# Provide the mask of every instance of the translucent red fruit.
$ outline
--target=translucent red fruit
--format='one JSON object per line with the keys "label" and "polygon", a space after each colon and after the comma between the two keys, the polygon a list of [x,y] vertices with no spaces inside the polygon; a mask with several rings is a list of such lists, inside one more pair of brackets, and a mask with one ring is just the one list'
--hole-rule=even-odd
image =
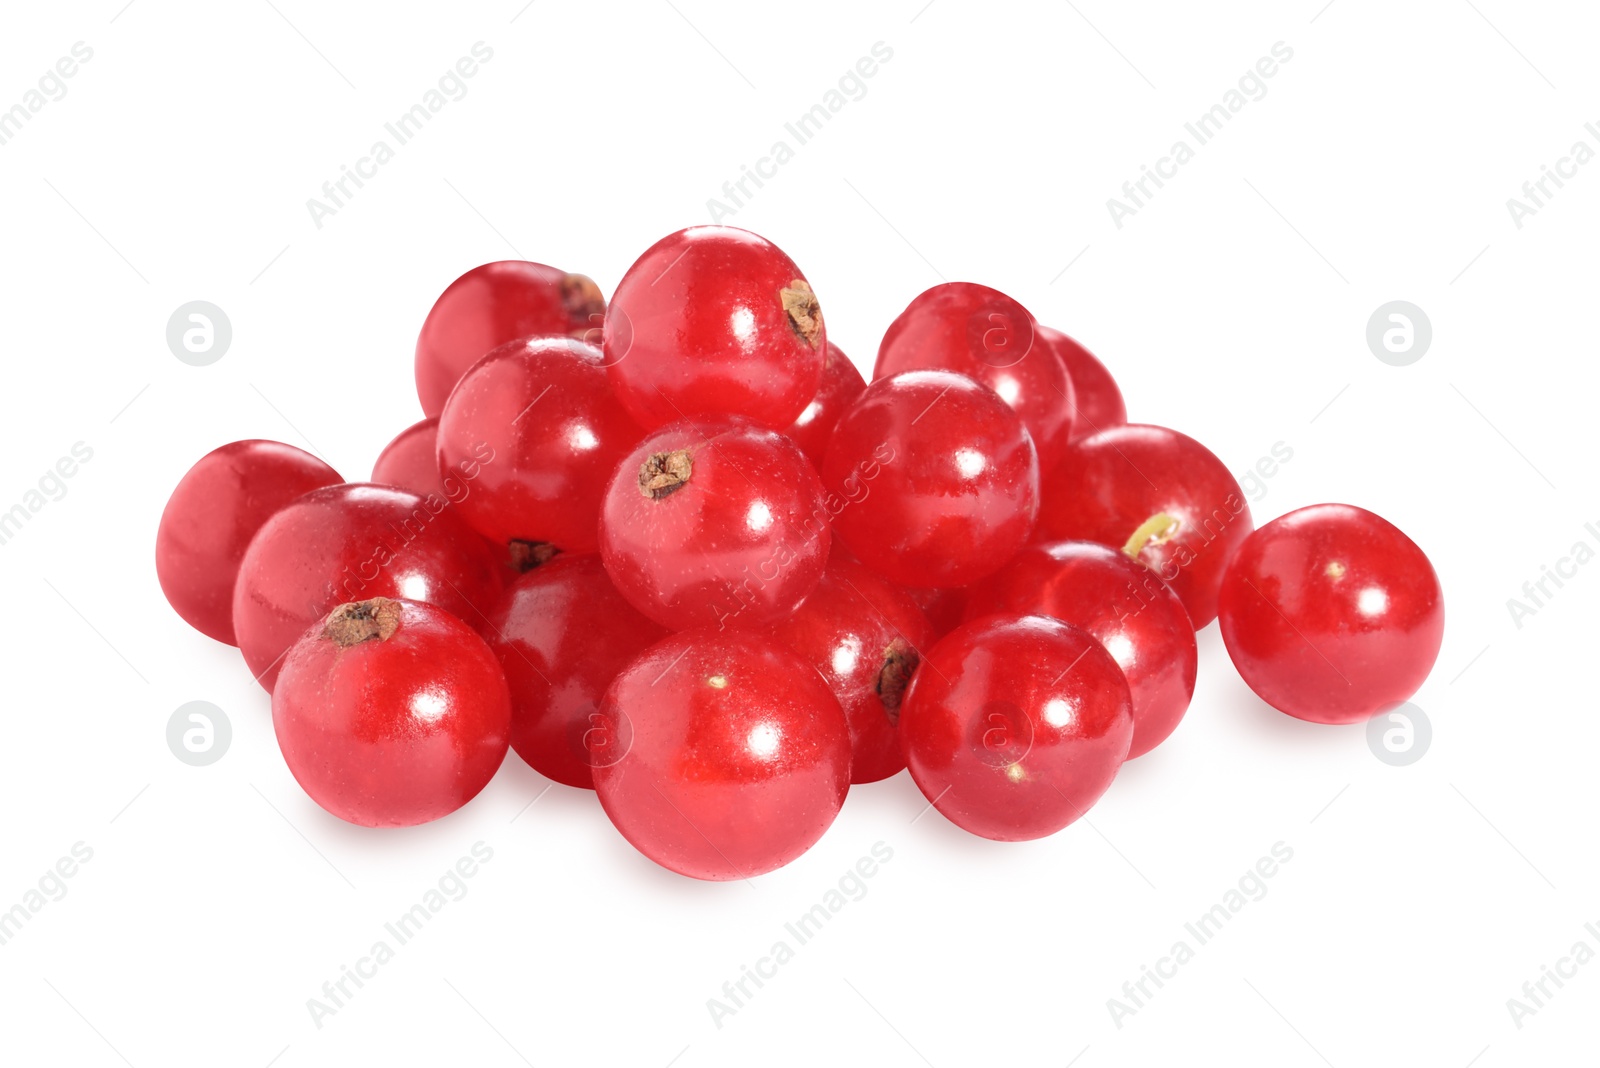
{"label": "translucent red fruit", "polygon": [[816,467],[820,468],[826,449],[838,420],[865,388],[866,382],[849,358],[830,341],[826,346],[825,363],[821,382],[815,395],[786,432]]}
{"label": "translucent red fruit", "polygon": [[1041,325],[1037,333],[1055,352],[1062,362],[1073,385],[1075,409],[1070,438],[1074,440],[1106,428],[1122,425],[1128,421],[1123,395],[1113,377],[1104,364],[1076,340],[1057,330]]}
{"label": "translucent red fruit", "polygon": [[973,589],[966,609],[970,619],[995,614],[1048,616],[1081,628],[1101,644],[1121,668],[1131,693],[1134,728],[1129,759],[1145,754],[1166,739],[1177,726],[1191,702],[1196,681],[1197,649],[1192,625],[1179,597],[1148,569],[1111,547],[1083,541],[1030,546],[1021,551],[1004,569]]}
{"label": "translucent red fruit", "polygon": [[439,416],[438,463],[441,470],[473,470],[475,478],[456,504],[463,517],[484,536],[502,545],[517,541],[588,553],[598,548],[598,518],[605,486],[620,460],[645,434],[618,402],[608,383],[599,349],[584,342],[561,338],[528,338],[493,349],[463,376]]}
{"label": "translucent red fruit", "polygon": [[960,374],[920,370],[873,381],[837,425],[822,469],[823,483],[838,502],[833,531],[862,562],[902,586],[962,587],[998,569],[1026,542],[1033,528],[1039,505],[1039,466],[1034,444],[1019,416],[993,392]]}
{"label": "translucent red fruit", "polygon": [[439,468],[437,454],[437,417],[431,417],[420,421],[405,429],[387,444],[375,461],[370,482],[396,487],[424,496],[430,493],[446,495]]}
{"label": "translucent red fruit", "polygon": [[680,874],[707,880],[746,878],[787,865],[815,843],[834,820],[849,789],[850,735],[837,701],[819,674],[793,652],[766,637],[747,631],[702,629],[675,634],[651,648],[619,674],[605,695],[599,714],[605,745],[620,739],[620,755],[596,763],[593,780],[603,808],[624,837],[649,859]]}
{"label": "translucent red fruit", "polygon": [[1210,623],[1217,615],[1217,592],[1230,557],[1252,530],[1253,522],[1243,491],[1219,459],[1197,441],[1167,427],[1131,424],[1107,429],[1072,443],[1059,466],[1046,474],[1038,532],[1040,541],[1088,540],[1123,549],[1150,568],[1179,595],[1196,630]]}
{"label": "translucent red fruit", "polygon": [[830,555],[829,509],[817,476],[799,449],[784,435],[743,423],[687,422],[666,427],[646,437],[619,466],[607,489],[601,519],[601,555],[608,573],[624,597],[645,615],[675,630],[705,624],[758,626],[789,614],[815,588]]}
{"label": "translucent red fruit", "polygon": [[438,416],[458,379],[484,354],[504,343],[534,335],[563,335],[598,340],[606,304],[597,285],[586,276],[527,261],[496,261],[479,266],[457,278],[434,303],[419,334],[414,360],[418,397],[426,416]]}
{"label": "translucent red fruit", "polygon": [[511,706],[499,664],[477,633],[448,612],[429,604],[377,598],[339,606],[290,648],[272,699],[274,731],[291,772],[315,803],[347,822],[374,827],[411,826],[443,817],[463,806],[483,789],[505,758]]}
{"label": "translucent red fruit", "polygon": [[1134,726],[1130,695],[1120,667],[1100,645],[1083,630],[1050,618],[990,616],[964,624],[933,646],[914,678],[901,710],[900,734],[910,773],[922,792],[941,813],[963,829],[986,838],[1005,841],[1037,839],[1060,830],[1081,816],[1106,791],[1128,752]]}
{"label": "translucent red fruit", "polygon": [[1075,408],[1073,384],[1053,347],[1040,337],[1035,319],[1021,304],[997,290],[971,283],[946,283],[931,288],[914,299],[888,329],[880,345],[873,377],[880,378],[910,370],[946,370],[961,373],[992,389],[1021,416],[1033,438],[1043,466],[1049,468],[1067,442]]}
{"label": "translucent red fruit", "polygon": [[1251,534],[1235,555],[1222,585],[1220,627],[1231,658],[1249,687],[1271,705],[1299,719],[1321,723],[1362,722],[1407,700],[1422,685],[1434,665],[1443,639],[1444,605],[1438,577],[1424,552],[1396,527],[1373,513],[1350,505],[1326,504],[1303,508],[1280,517]]}
{"label": "translucent red fruit", "polygon": [[598,718],[599,701],[619,671],[669,631],[637,612],[615,589],[596,554],[563,554],[519,577],[491,618],[491,644],[504,669],[512,700],[511,747],[536,771],[568,786],[593,789],[592,767],[620,755],[620,743]]}
{"label": "translucent red fruit", "polygon": [[483,622],[502,591],[500,573],[485,544],[444,500],[373,484],[351,483],[314,490],[283,507],[262,526],[244,554],[233,598],[233,618],[239,646],[251,671],[266,689],[273,690],[285,651],[312,625],[340,603],[379,597],[402,598],[432,603],[476,625]]}
{"label": "translucent red fruit", "polygon": [[342,483],[342,477],[327,464],[298,448],[268,440],[242,440],[225,445],[205,455],[182,477],[165,506],[156,535],[156,572],[164,594],[175,611],[195,629],[219,641],[237,645],[233,621],[233,591],[246,548],[258,529],[280,508],[312,489]]}
{"label": "translucent red fruit", "polygon": [[849,728],[852,752],[851,783],[867,783],[887,778],[905,767],[896,729],[904,691],[933,637],[929,623],[909,596],[859,563],[835,554],[816,589],[793,615],[772,625],[766,633],[803,657],[823,676],[843,709]]}
{"label": "translucent red fruit", "polygon": [[793,262],[777,247],[757,235],[731,227],[701,226],[679,231],[657,242],[634,263],[617,288],[605,319],[604,351],[609,375],[621,401],[641,424],[651,429],[686,418],[735,414],[777,430],[790,426],[816,394],[822,375],[826,337],[821,310],[812,289]]}
{"label": "translucent red fruit", "polygon": [[935,639],[941,638],[965,621],[969,589],[962,587],[937,588],[917,587],[903,587],[906,594],[921,608],[931,627]]}

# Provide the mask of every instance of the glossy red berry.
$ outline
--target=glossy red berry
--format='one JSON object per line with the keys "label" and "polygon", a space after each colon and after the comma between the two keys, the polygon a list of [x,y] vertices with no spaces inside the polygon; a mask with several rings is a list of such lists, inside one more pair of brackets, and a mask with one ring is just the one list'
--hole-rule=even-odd
{"label": "glossy red berry", "polygon": [[945,370],[963,374],[993,390],[1020,415],[1034,440],[1043,468],[1052,465],[1069,438],[1075,407],[1073,384],[1053,347],[1039,337],[1035,319],[1020,303],[998,291],[982,285],[960,282],[938,285],[917,296],[890,326],[881,342],[874,373],[874,379],[914,370]]}
{"label": "glossy red berry", "polygon": [[700,879],[723,880],[752,877],[790,863],[816,842],[838,814],[849,786],[850,746],[847,725],[834,696],[817,672],[795,653],[752,631],[701,629],[675,634],[650,649],[617,676],[601,704],[600,724],[614,734],[591,736],[622,751],[621,757],[597,763],[593,775],[599,800],[622,835],[647,857],[670,870]]}
{"label": "glossy red berry", "polygon": [[941,638],[965,621],[969,589],[964,587],[937,588],[919,587],[901,587],[904,591],[921,609],[929,623],[935,640]]}
{"label": "glossy red berry", "polygon": [[437,435],[438,419],[434,417],[421,420],[402,431],[382,450],[374,464],[370,482],[391,486],[424,496],[431,493],[445,496],[445,489],[439,469],[437,454]]}
{"label": "glossy red berry", "polygon": [[1033,442],[1019,416],[994,393],[962,375],[919,370],[873,381],[837,424],[822,471],[834,516],[834,531],[859,560],[901,586],[965,586],[998,569],[1028,540],[1039,506],[1039,465]]}
{"label": "glossy red berry", "polygon": [[510,721],[510,702],[498,662],[476,632],[444,610],[424,603],[379,598],[337,606],[322,623],[315,625],[289,651],[272,698],[273,725],[290,772],[318,805],[347,822],[373,827],[411,826],[443,817],[463,806],[483,789],[505,758]]}
{"label": "glossy red berry", "polygon": [[1061,464],[1046,476],[1037,537],[1040,541],[1087,540],[1121,548],[1157,573],[1179,595],[1197,631],[1216,617],[1217,591],[1229,559],[1254,526],[1243,491],[1219,459],[1194,439],[1164,427],[1132,424],[1110,428],[1071,443]]}
{"label": "glossy red berry", "polygon": [[1272,521],[1250,535],[1235,555],[1222,585],[1220,629],[1232,660],[1251,689],[1276,708],[1300,719],[1321,723],[1359,723],[1406,701],[1423,684],[1435,662],[1443,639],[1444,607],[1439,580],[1425,553],[1401,531],[1376,514],[1347,504],[1323,504],[1300,509]]}
{"label": "glossy red berry", "polygon": [[244,551],[259,528],[280,508],[312,489],[342,483],[342,477],[327,464],[298,448],[269,440],[245,440],[227,444],[205,455],[182,477],[165,506],[156,535],[156,573],[164,594],[175,611],[194,628],[222,643],[237,644],[233,622],[233,592]]}
{"label": "glossy red berry", "polygon": [[654,431],[620,464],[606,492],[601,521],[601,554],[608,572],[622,595],[645,615],[675,630],[706,624],[758,626],[789,614],[815,587],[829,558],[829,513],[818,477],[799,449],[781,434],[743,423],[685,422]]}
{"label": "glossy red berry", "polygon": [[786,432],[818,469],[821,465],[834,428],[843,412],[849,408],[864,389],[866,384],[860,373],[846,355],[830,341],[826,345],[825,363],[821,382],[814,397]]}
{"label": "glossy red berry", "polygon": [[618,402],[608,382],[599,349],[584,342],[563,338],[532,338],[512,342],[492,350],[464,375],[444,406],[438,429],[438,468],[474,472],[475,477],[456,505],[463,517],[486,538],[503,545],[515,541],[580,553],[597,550],[599,510],[606,484],[619,462],[645,434]]}
{"label": "glossy red berry", "polygon": [[563,335],[598,341],[605,305],[600,289],[586,276],[527,261],[496,261],[479,266],[457,278],[436,300],[422,327],[416,346],[415,371],[418,396],[426,416],[438,416],[458,379],[487,352],[510,341],[535,335]]}
{"label": "glossy red berry", "polygon": [[648,429],[687,418],[736,414],[777,430],[792,424],[816,393],[821,379],[826,338],[821,309],[808,282],[782,250],[755,234],[724,226],[699,226],[680,231],[657,242],[635,262],[620,283],[605,316],[604,350],[608,371],[621,402]]}
{"label": "glossy red berry", "polygon": [[933,806],[958,826],[982,837],[1005,841],[1029,840],[1055,833],[1079,818],[1106,791],[1127,754],[1134,728],[1129,689],[1116,662],[1091,636],[1079,629],[1046,617],[989,616],[962,625],[933,646],[913,680],[902,707],[901,740],[912,777]]}
{"label": "glossy red berry", "polygon": [[793,615],[772,625],[766,633],[797,653],[822,675],[842,707],[849,726],[852,754],[851,783],[867,783],[887,778],[905,767],[896,729],[904,691],[934,635],[921,611],[905,593],[860,564],[835,553],[815,590]]}
{"label": "glossy red berry", "polygon": [[536,771],[568,786],[593,789],[592,767],[621,755],[598,716],[599,702],[615,676],[645,649],[668,635],[667,629],[640,614],[616,591],[596,554],[563,554],[519,577],[490,621],[491,645],[504,669],[512,700],[511,747]]}
{"label": "glossy red berry", "polygon": [[1028,546],[997,574],[973,588],[966,610],[970,619],[993,614],[1048,616],[1083,629],[1101,644],[1121,668],[1131,693],[1134,731],[1128,759],[1145,754],[1166,739],[1179,724],[1192,699],[1197,673],[1197,648],[1193,628],[1180,599],[1155,574],[1120,551],[1096,543],[1080,541]]}
{"label": "glossy red berry", "polygon": [[1061,360],[1073,385],[1075,409],[1070,438],[1074,440],[1110,427],[1124,425],[1128,420],[1123,396],[1112,375],[1102,362],[1077,341],[1064,333],[1041,325],[1037,332],[1053,349]]}
{"label": "glossy red berry", "polygon": [[251,672],[271,692],[285,652],[308,628],[341,603],[378,597],[403,598],[434,604],[476,625],[483,623],[502,591],[500,572],[483,542],[443,500],[367,483],[351,483],[314,490],[283,507],[264,524],[245,552],[234,593],[233,618],[239,645]]}

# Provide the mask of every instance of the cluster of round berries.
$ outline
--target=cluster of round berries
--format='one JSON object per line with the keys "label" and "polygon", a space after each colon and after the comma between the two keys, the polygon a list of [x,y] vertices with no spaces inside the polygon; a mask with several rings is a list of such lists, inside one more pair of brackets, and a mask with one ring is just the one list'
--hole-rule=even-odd
{"label": "cluster of round berries", "polygon": [[1241,488],[1211,451],[1173,429],[1128,423],[1119,387],[1092,354],[997,290],[959,282],[919,295],[887,329],[869,385],[828,337],[818,298],[793,261],[764,238],[729,227],[694,227],[662,239],[627,271],[608,306],[591,280],[525,261],[485,264],[454,281],[429,312],[416,347],[416,382],[426,417],[385,448],[368,483],[348,483],[318,459],[275,441],[237,441],[205,456],[181,480],[160,521],[156,567],[169,602],[197,630],[237,646],[271,696],[275,732],[291,772],[316,802],[342,819],[369,826],[415,825],[459,809],[487,784],[510,748],[546,777],[592,790],[621,833],[650,859],[703,880],[748,877],[795,860],[831,825],[851,784],[878,781],[906,769],[935,808],[969,832],[1002,841],[1037,838],[1065,828],[1101,797],[1122,763],[1161,744],[1184,717],[1196,684],[1196,630],[1218,617],[1229,653],[1251,688],[1284,713],[1327,724],[1360,721],[1405,701],[1429,674],[1443,637],[1442,592],[1427,558],[1402,532],[1372,513],[1342,504],[1303,508],[1255,530]]}

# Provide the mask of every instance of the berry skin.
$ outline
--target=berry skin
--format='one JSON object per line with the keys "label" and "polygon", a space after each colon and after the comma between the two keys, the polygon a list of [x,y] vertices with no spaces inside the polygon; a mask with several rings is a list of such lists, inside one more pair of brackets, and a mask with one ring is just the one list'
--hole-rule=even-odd
{"label": "berry skin", "polygon": [[547,777],[572,787],[593,789],[593,766],[614,757],[616,749],[606,749],[607,736],[596,715],[600,701],[615,676],[645,649],[668,635],[668,630],[637,612],[615,589],[596,554],[563,554],[517,578],[491,619],[491,645],[504,669],[512,700],[511,746],[526,763]]}
{"label": "berry skin", "polygon": [[1127,423],[1127,414],[1124,399],[1116,382],[1104,364],[1077,341],[1064,333],[1041,325],[1037,334],[1051,346],[1061,360],[1073,385],[1075,408],[1070,440],[1075,440],[1101,430]]}
{"label": "berry skin", "polygon": [[881,342],[874,373],[874,379],[913,370],[945,370],[963,374],[994,391],[1020,415],[1033,438],[1043,469],[1051,466],[1065,446],[1072,428],[1075,405],[1072,381],[1053,347],[1039,337],[1035,319],[1021,304],[997,290],[971,283],[944,283],[921,293],[890,326]]}
{"label": "berry skin", "polygon": [[[529,338],[493,349],[464,375],[446,403],[438,425],[438,469],[476,469],[476,481],[456,505],[463,518],[488,539],[503,545],[518,541],[576,552],[594,552],[598,546],[598,516],[606,483],[621,459],[645,434],[620,405],[609,385],[597,347],[568,338]],[[487,450],[492,460],[477,464]]]}
{"label": "berry skin", "polygon": [[1251,534],[1235,555],[1222,584],[1220,630],[1233,662],[1250,688],[1276,709],[1309,722],[1334,724],[1362,722],[1409,699],[1424,682],[1436,661],[1444,631],[1444,605],[1438,577],[1424,552],[1395,526],[1369,511],[1349,505],[1327,504],[1305,507],[1278,518]]}
{"label": "berry skin", "polygon": [[511,706],[499,664],[476,632],[443,609],[412,601],[376,598],[338,606],[324,621],[313,626],[289,651],[272,698],[273,725],[282,752],[294,777],[316,803],[342,820],[368,827],[412,826],[443,817],[465,805],[487,784],[505,758]]}
{"label": "berry skin", "polygon": [[594,768],[594,782],[601,805],[623,836],[650,860],[681,874],[709,881],[748,878],[790,863],[816,842],[836,818],[849,788],[850,736],[837,702],[820,676],[794,652],[752,632],[704,629],[677,633],[652,647],[619,674],[605,695],[599,715],[607,745],[615,738],[626,744],[621,756]]}
{"label": "berry skin", "polygon": [[810,286],[791,260],[772,243],[746,231],[724,226],[698,226],[677,232],[656,243],[635,262],[619,284],[605,318],[604,353],[609,376],[621,402],[642,426],[651,429],[694,417],[739,415],[776,430],[790,426],[816,394],[821,380],[826,340],[822,313]]}
{"label": "berry skin", "polygon": [[919,370],[873,381],[839,421],[823,467],[823,484],[838,502],[833,531],[859,560],[899,585],[925,587],[965,586],[998,569],[1026,542],[1034,526],[1039,504],[1039,464],[1033,442],[1019,416],[991,391],[959,374]]}
{"label": "berry skin", "polygon": [[561,335],[596,341],[606,305],[599,289],[588,277],[525,261],[496,261],[476,267],[456,279],[437,299],[424,322],[416,346],[415,373],[418,396],[426,416],[437,417],[459,378],[488,351],[508,342],[535,335]]}
{"label": "berry skin", "polygon": [[852,754],[851,783],[879,782],[904,768],[896,728],[904,692],[921,659],[920,651],[932,645],[932,630],[919,608],[906,594],[859,563],[835,553],[817,587],[793,615],[767,628],[771,637],[799,654],[822,675],[841,705],[849,726]]}
{"label": "berry skin", "polygon": [[225,445],[203,456],[181,479],[164,508],[156,536],[156,572],[164,594],[175,611],[195,629],[220,642],[237,646],[233,620],[233,592],[246,548],[257,531],[280,508],[313,489],[342,483],[342,477],[327,464],[298,448],[268,440],[242,440]]}
{"label": "berry skin", "polygon": [[1001,571],[973,589],[967,608],[968,619],[994,614],[1049,616],[1082,629],[1099,642],[1120,666],[1131,692],[1134,730],[1128,759],[1145,754],[1166,739],[1179,724],[1192,699],[1197,673],[1197,648],[1193,627],[1179,597],[1151,571],[1114,548],[1082,541],[1028,546]]}
{"label": "berry skin", "polygon": [[910,772],[918,787],[943,815],[972,834],[1004,842],[1037,839],[1063,829],[1090,808],[1109,786],[1128,751],[1134,728],[1131,700],[1121,669],[1086,631],[1040,616],[989,616],[966,623],[935,644],[914,678],[901,710],[901,740]]}
{"label": "berry skin", "polygon": [[437,436],[438,418],[423,419],[405,429],[386,445],[375,461],[370,482],[390,486],[424,496],[431,493],[446,497],[446,490],[439,468],[437,454]]}
{"label": "berry skin", "polygon": [[821,382],[814,397],[786,432],[818,469],[821,465],[838,420],[865,388],[866,382],[849,358],[830,341],[826,345],[825,364]]}
{"label": "berry skin", "polygon": [[368,483],[351,483],[315,490],[284,506],[263,525],[245,552],[234,593],[233,618],[240,648],[253,675],[271,692],[284,654],[305,631],[341,602],[398,596],[434,604],[472,623],[482,622],[502,592],[501,574],[484,543],[444,500]]}
{"label": "berry skin", "polygon": [[966,620],[966,604],[971,592],[965,587],[936,588],[902,587],[905,593],[921,608],[931,627],[934,640],[941,638]]}
{"label": "berry skin", "polygon": [[1180,596],[1196,630],[1208,625],[1217,615],[1217,592],[1230,557],[1252,530],[1253,521],[1242,489],[1217,457],[1195,440],[1168,428],[1138,423],[1106,429],[1070,444],[1062,463],[1046,476],[1038,533],[1039,541],[1088,540],[1122,549],[1152,570]]}
{"label": "berry skin", "polygon": [[653,432],[620,464],[605,494],[600,528],[602,560],[619,592],[643,614],[674,630],[709,624],[755,627],[790,614],[816,586],[828,561],[830,544],[829,513],[820,482],[798,447],[781,434],[739,422],[684,422]]}

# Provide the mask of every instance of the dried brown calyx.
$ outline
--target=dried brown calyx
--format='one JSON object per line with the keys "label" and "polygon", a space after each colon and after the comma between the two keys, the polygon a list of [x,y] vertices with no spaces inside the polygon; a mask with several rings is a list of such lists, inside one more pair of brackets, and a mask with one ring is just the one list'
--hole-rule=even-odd
{"label": "dried brown calyx", "polygon": [[322,634],[324,638],[332,641],[342,649],[373,640],[384,641],[391,637],[401,622],[403,607],[399,601],[387,598],[374,598],[367,600],[343,604],[334,609],[326,619]]}
{"label": "dried brown calyx", "polygon": [[572,273],[565,276],[561,284],[561,293],[564,307],[573,323],[580,324],[575,331],[579,336],[588,329],[598,324],[605,311],[605,302],[601,290],[593,280],[581,274]]}
{"label": "dried brown calyx", "polygon": [[544,564],[562,551],[550,542],[535,541],[520,539],[511,539],[508,544],[511,564],[520,573],[526,573]]}
{"label": "dried brown calyx", "polygon": [[779,292],[780,300],[795,332],[813,348],[817,348],[821,342],[823,334],[823,319],[818,300],[808,283],[802,279],[796,279]]}
{"label": "dried brown calyx", "polygon": [[643,495],[654,500],[660,500],[675,492],[689,481],[693,468],[690,452],[686,448],[653,454],[640,466],[639,487]]}
{"label": "dried brown calyx", "polygon": [[914,648],[902,638],[896,638],[888,645],[875,687],[891,723],[897,723],[899,712],[907,686],[920,662],[920,657]]}

